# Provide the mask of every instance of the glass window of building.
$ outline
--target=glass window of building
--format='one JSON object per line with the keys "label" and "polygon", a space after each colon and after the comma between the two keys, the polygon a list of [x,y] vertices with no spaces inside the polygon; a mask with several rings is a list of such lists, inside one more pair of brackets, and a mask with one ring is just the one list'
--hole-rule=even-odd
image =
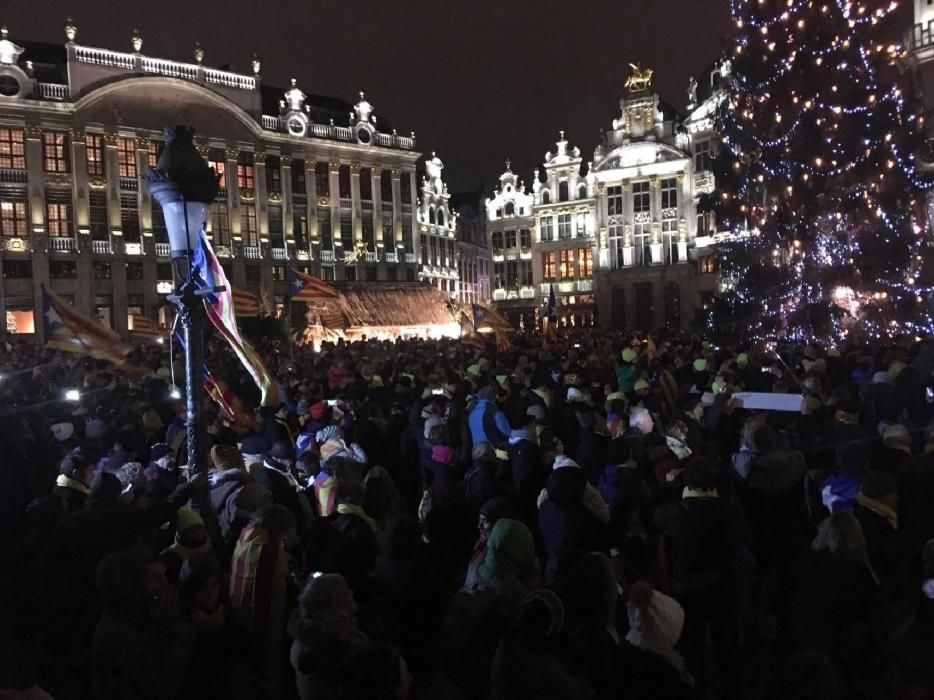
{"label": "glass window of building", "polygon": [[508,289],[516,289],[519,285],[519,278],[518,261],[508,261],[506,264],[506,284]]}
{"label": "glass window of building", "polygon": [[254,153],[249,151],[240,151],[237,164],[237,175],[238,185],[241,190],[246,189],[253,189],[255,186],[255,176]]}
{"label": "glass window of building", "polygon": [[343,199],[347,198],[351,198],[351,184],[350,169],[349,165],[340,165],[338,175],[339,193],[339,197]]}
{"label": "glass window of building", "polygon": [[301,159],[292,159],[290,164],[291,180],[291,186],[293,195],[300,195],[304,196],[307,195],[305,165],[305,161]]}
{"label": "glass window of building", "polygon": [[74,235],[73,220],[73,211],[70,192],[64,191],[46,191],[46,210],[49,235],[55,237],[69,237]]}
{"label": "glass window of building", "polygon": [[28,224],[27,220],[28,204],[25,192],[0,190],[0,235],[23,237],[28,234]]}
{"label": "glass window of building", "polygon": [[523,251],[527,251],[531,249],[531,234],[530,229],[521,229],[519,239],[520,237],[520,246]]}
{"label": "glass window of building", "polygon": [[569,182],[565,180],[560,182],[558,190],[559,194],[559,202],[565,202],[569,200]]}
{"label": "glass window of building", "polygon": [[139,242],[140,238],[140,227],[138,207],[138,200],[136,192],[121,192],[120,197],[121,228],[124,238],[128,242]]}
{"label": "glass window of building", "polygon": [[607,194],[608,216],[623,216],[623,191],[621,186],[612,186],[607,188]]}
{"label": "glass window of building", "polygon": [[241,208],[241,233],[244,245],[251,247],[256,247],[259,245],[255,204],[244,204]]}
{"label": "glass window of building", "polygon": [[26,165],[24,142],[24,133],[22,129],[12,128],[0,128],[0,169],[5,169],[26,170]]}
{"label": "glass window of building", "polygon": [[[110,236],[106,192],[99,190],[91,190],[88,195],[89,215],[89,226],[92,240],[103,241],[109,240]],[[161,207],[154,200],[152,204],[153,210],[154,229],[155,227],[156,211],[161,219]]]}
{"label": "glass window of building", "polygon": [[85,142],[86,148],[86,155],[88,175],[92,177],[103,177],[105,173],[105,164],[103,144],[103,137],[99,134],[86,134]]}
{"label": "glass window of building", "polygon": [[245,277],[247,282],[252,282],[259,283],[261,280],[261,267],[257,264],[247,264],[245,267]]}
{"label": "glass window of building", "polygon": [[556,278],[557,253],[553,251],[552,252],[548,252],[543,255],[543,279],[546,281],[554,281]]}
{"label": "glass window of building", "polygon": [[366,281],[374,282],[377,281],[377,268],[373,266],[369,266],[365,268]]}
{"label": "glass window of building", "polygon": [[501,251],[503,248],[503,240],[504,240],[502,231],[493,231],[491,234],[491,246],[494,251]]}
{"label": "glass window of building", "polygon": [[549,216],[543,216],[540,220],[540,225],[541,241],[550,241],[554,240],[553,217]]}
{"label": "glass window of building", "polygon": [[66,173],[70,172],[69,138],[67,132],[57,131],[44,131],[42,134],[44,171],[50,173]]}
{"label": "glass window of building", "polygon": [[269,205],[267,212],[269,237],[273,247],[283,247],[284,228],[283,219],[282,207],[277,205]]}
{"label": "glass window of building", "polygon": [[321,207],[317,208],[317,216],[318,236],[322,247],[330,250],[333,246],[330,209]]}
{"label": "glass window of building", "polygon": [[559,269],[560,279],[563,280],[574,279],[576,275],[575,270],[575,257],[573,248],[559,251]]}
{"label": "glass window of building", "polygon": [[572,229],[571,214],[562,214],[558,216],[558,236],[559,240],[569,240],[572,236]]}
{"label": "glass window of building", "polygon": [[578,251],[579,273],[579,277],[582,279],[586,279],[592,277],[593,273],[593,252],[591,248],[585,248]]}
{"label": "glass window of building", "polygon": [[660,184],[661,198],[661,207],[663,211],[667,209],[676,209],[678,206],[678,199],[677,178],[667,178],[662,180]]}
{"label": "glass window of building", "polygon": [[126,274],[128,280],[142,280],[144,276],[144,272],[143,263],[139,262],[130,262],[126,264]]}
{"label": "glass window of building", "polygon": [[506,250],[513,250],[516,246],[517,242],[516,231],[517,230],[511,229],[505,231],[505,238],[504,240]]}
{"label": "glass window of building", "polygon": [[111,262],[97,261],[93,265],[94,278],[100,280],[107,279],[111,279],[112,275]]}
{"label": "glass window of building", "polygon": [[532,262],[529,260],[523,260],[519,263],[520,285],[527,287],[532,286],[533,280]]}
{"label": "glass window of building", "polygon": [[281,158],[277,155],[266,155],[265,169],[267,193],[276,193],[281,194],[282,190],[281,185]]}
{"label": "glass window of building", "polygon": [[361,168],[359,174],[359,178],[360,196],[362,200],[373,200],[372,183],[372,172],[370,168]]}
{"label": "glass window of building", "polygon": [[344,269],[344,277],[345,281],[357,281],[356,268],[352,266],[349,266]]}
{"label": "glass window of building", "polygon": [[77,263],[72,260],[49,260],[49,274],[52,279],[73,279],[77,277]]}
{"label": "glass window of building", "polygon": [[271,269],[271,276],[274,281],[285,281],[286,277],[286,270],[285,266],[275,265]]}
{"label": "glass window of building", "polygon": [[704,139],[694,143],[694,162],[695,172],[699,172],[712,170],[713,165],[713,161],[711,149],[711,144],[709,139]]}
{"label": "glass window of building", "polygon": [[335,281],[335,274],[333,266],[323,266],[321,269],[322,279],[325,281]]}
{"label": "glass window of building", "polygon": [[224,149],[218,148],[211,148],[209,152],[209,164],[214,170],[216,175],[219,176],[219,188],[226,189],[227,185],[226,176],[226,167],[227,163]]}
{"label": "glass window of building", "polygon": [[119,137],[117,140],[118,164],[118,169],[119,177],[132,178],[137,177],[137,168],[135,140],[131,138]]}
{"label": "glass window of building", "polygon": [[210,204],[210,222],[212,238],[215,244],[219,245],[230,246],[230,231],[228,209],[227,202],[216,200]]}
{"label": "glass window of building", "polygon": [[315,163],[315,179],[316,195],[320,197],[325,197],[330,195],[329,163],[320,161]]}
{"label": "glass window of building", "polygon": [[347,254],[353,250],[354,240],[352,214],[351,210],[343,209],[340,214],[340,240]]}
{"label": "glass window of building", "polygon": [[382,170],[380,177],[380,182],[381,196],[384,206],[393,201],[392,188],[392,182],[391,171],[387,170]]}
{"label": "glass window of building", "polygon": [[155,169],[157,166],[159,157],[164,147],[164,143],[159,140],[152,139],[149,142],[147,153],[147,166],[151,169]]}
{"label": "glass window of building", "polygon": [[408,173],[402,173],[401,178],[401,202],[408,204],[412,202],[412,195],[411,180]]}

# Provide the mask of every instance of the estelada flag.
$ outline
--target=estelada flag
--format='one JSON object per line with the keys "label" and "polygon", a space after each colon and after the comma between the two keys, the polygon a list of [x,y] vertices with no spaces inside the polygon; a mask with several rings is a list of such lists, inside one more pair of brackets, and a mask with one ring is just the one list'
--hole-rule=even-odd
{"label": "estelada flag", "polygon": [[[263,406],[280,406],[278,388],[257,352],[247,340],[242,337],[236,323],[232,290],[225,273],[203,231],[200,234],[200,243],[193,256],[192,266],[200,288],[208,292],[204,297],[204,304],[208,318],[216,330],[227,342],[251,376],[262,394],[261,402]],[[212,291],[219,288],[224,291]]]}
{"label": "estelada flag", "polygon": [[133,314],[130,320],[132,325],[129,330],[135,335],[148,338],[156,338],[165,337],[167,334],[165,330],[159,327],[149,318],[138,314]]}
{"label": "estelada flag", "polygon": [[258,316],[261,308],[261,300],[257,295],[238,289],[234,288],[233,292],[234,310],[237,317],[241,318]]}
{"label": "estelada flag", "polygon": [[292,301],[300,301],[304,302],[328,299],[335,299],[339,297],[337,290],[319,279],[290,268],[289,273],[289,290]]}
{"label": "estelada flag", "polygon": [[116,365],[124,364],[129,351],[117,333],[79,312],[53,292],[42,286],[42,321],[47,348],[87,355],[96,359],[107,360]]}
{"label": "estelada flag", "polygon": [[473,319],[473,323],[476,330],[488,329],[513,330],[512,325],[501,314],[494,310],[482,306],[478,304],[472,304]]}
{"label": "estelada flag", "polygon": [[254,414],[229,387],[224,380],[216,377],[205,367],[204,389],[209,395],[227,415],[232,423],[246,429],[253,430],[257,428]]}

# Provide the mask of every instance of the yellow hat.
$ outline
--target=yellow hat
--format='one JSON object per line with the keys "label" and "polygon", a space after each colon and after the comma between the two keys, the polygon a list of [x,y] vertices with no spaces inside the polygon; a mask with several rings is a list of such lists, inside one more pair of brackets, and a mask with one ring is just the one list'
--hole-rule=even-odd
{"label": "yellow hat", "polygon": [[741,353],[737,356],[736,361],[739,366],[743,366],[748,365],[749,357],[747,353]]}
{"label": "yellow hat", "polygon": [[698,372],[706,371],[707,367],[707,360],[704,358],[699,358],[694,360],[693,365],[693,369]]}
{"label": "yellow hat", "polygon": [[621,355],[624,362],[630,363],[634,362],[637,357],[637,353],[630,348],[627,348],[622,351]]}
{"label": "yellow hat", "polygon": [[634,387],[634,391],[648,390],[650,387],[649,383],[644,379],[640,379],[635,382]]}
{"label": "yellow hat", "polygon": [[197,526],[204,526],[204,522],[201,516],[188,506],[183,506],[177,511],[176,522],[176,533],[182,533],[191,528]]}

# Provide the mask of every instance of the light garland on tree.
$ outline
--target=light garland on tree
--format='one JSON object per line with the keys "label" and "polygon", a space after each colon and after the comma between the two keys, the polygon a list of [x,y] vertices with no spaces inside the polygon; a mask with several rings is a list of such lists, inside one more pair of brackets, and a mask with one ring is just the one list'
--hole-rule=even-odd
{"label": "light garland on tree", "polygon": [[720,221],[735,232],[754,226],[758,235],[740,238],[724,246],[720,257],[725,288],[706,321],[712,332],[722,320],[761,339],[790,338],[805,341],[861,333],[879,338],[899,332],[934,333],[934,319],[926,303],[934,292],[934,275],[925,271],[926,220],[918,214],[920,200],[934,182],[916,166],[920,121],[908,108],[903,92],[893,78],[880,79],[877,68],[905,57],[904,47],[883,40],[881,23],[891,17],[899,4],[869,0],[787,0],[783,9],[762,0],[731,0],[730,9],[739,33],[734,41],[728,94],[719,104],[718,119],[726,177],[717,180],[736,184],[720,193]]}

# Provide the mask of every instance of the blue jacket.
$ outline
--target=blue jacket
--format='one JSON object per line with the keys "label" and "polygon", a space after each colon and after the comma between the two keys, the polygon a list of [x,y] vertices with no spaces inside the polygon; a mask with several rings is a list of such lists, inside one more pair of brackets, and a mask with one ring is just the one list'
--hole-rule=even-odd
{"label": "blue jacket", "polygon": [[[480,442],[490,442],[496,446],[500,446],[507,441],[511,433],[511,428],[506,415],[488,400],[480,400],[468,416],[468,424],[473,444]],[[491,413],[494,424],[501,434],[500,439],[495,436],[488,435],[484,425],[484,416],[488,411]]]}

